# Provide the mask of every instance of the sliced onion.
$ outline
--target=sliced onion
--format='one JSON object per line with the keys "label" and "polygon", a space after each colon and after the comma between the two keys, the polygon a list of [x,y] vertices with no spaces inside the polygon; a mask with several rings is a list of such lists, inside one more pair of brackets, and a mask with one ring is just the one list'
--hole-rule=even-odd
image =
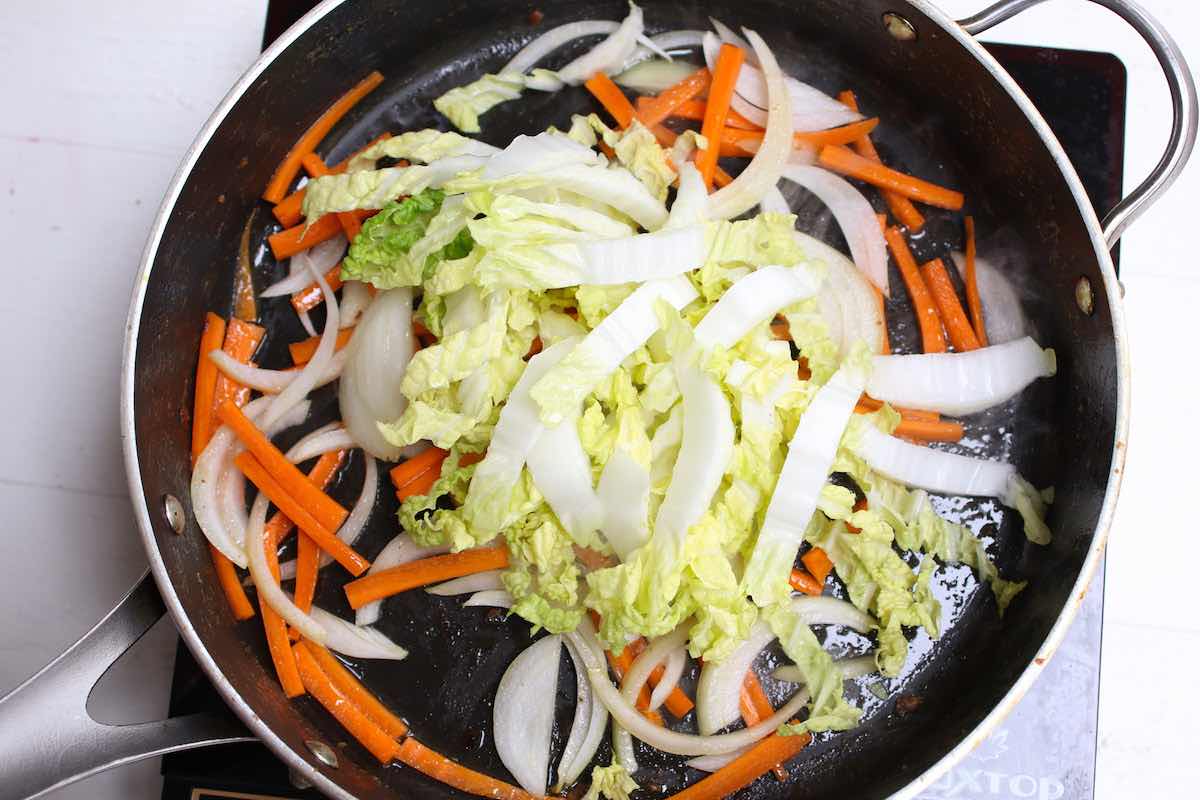
{"label": "sliced onion", "polygon": [[[300,371],[295,369],[275,370],[261,368],[240,362],[221,349],[210,352],[209,357],[223,374],[243,385],[266,394],[278,394],[288,387],[299,376]],[[323,374],[319,376],[313,388],[317,388],[338,379],[342,374],[346,361],[346,352],[344,348],[334,354]]]}
{"label": "sliced onion", "polygon": [[866,389],[871,396],[899,407],[914,408],[954,415],[972,414],[1002,403],[1015,396],[1036,379],[1055,375],[1056,369],[1053,351],[1042,349],[1031,337],[962,353],[941,353],[877,356]]}
{"label": "sliced onion", "polygon": [[625,66],[625,72],[637,64],[650,58],[656,53],[670,61],[670,51],[676,51],[700,47],[703,41],[704,31],[698,30],[681,29],[652,36],[647,42],[644,38],[638,40],[643,42],[636,49]]}
{"label": "sliced onion", "polygon": [[288,451],[287,456],[292,463],[299,463],[332,451],[342,449],[352,449],[356,446],[349,434],[340,423],[334,422],[312,432],[299,441]]}
{"label": "sliced onion", "polygon": [[656,710],[661,707],[671,693],[675,690],[687,664],[687,647],[682,645],[668,653],[664,662],[664,670],[658,682],[652,691],[649,706],[650,710]]}
{"label": "sliced onion", "polygon": [[[672,652],[686,646],[688,634],[688,625],[684,624],[674,631],[650,642],[646,648],[634,661],[624,675],[621,685],[621,695],[630,704],[634,703],[653,670]],[[614,748],[624,755],[622,763],[632,759],[633,748],[629,733],[624,727],[614,726]]]}
{"label": "sliced onion", "polygon": [[888,478],[910,486],[941,493],[971,496],[1005,497],[1016,472],[1012,464],[984,460],[912,444],[896,437],[885,434],[869,424],[861,431],[860,442],[854,449],[873,469]]}
{"label": "sliced onion", "polygon": [[554,789],[556,793],[573,783],[591,761],[600,745],[608,719],[607,709],[600,703],[595,701],[583,662],[574,643],[569,640],[564,640],[572,660],[577,679],[576,696],[576,709],[569,735],[557,768],[558,778]]}
{"label": "sliced onion", "polygon": [[[415,544],[407,533],[401,533],[391,540],[376,557],[372,562],[367,574],[374,574],[389,568],[430,556],[443,554],[449,552],[449,546],[425,547]],[[356,623],[359,627],[373,624],[379,619],[382,601],[374,601],[359,608],[356,613]]]}
{"label": "sliced onion", "polygon": [[867,278],[886,295],[890,296],[888,280],[888,261],[886,244],[873,208],[861,192],[840,176],[816,166],[788,165],[783,171],[783,177],[799,185],[818,197],[831,211],[847,242],[854,262]]}
{"label": "sliced onion", "polygon": [[828,268],[823,289],[817,296],[822,316],[829,328],[831,339],[838,345],[840,354],[844,357],[850,353],[855,343],[862,341],[873,354],[881,351],[886,330],[886,324],[874,291],[860,270],[840,252],[818,240],[796,230],[793,235],[797,242],[806,253],[824,262]]}
{"label": "sliced onion", "polygon": [[505,590],[485,590],[474,593],[468,600],[463,603],[464,607],[480,606],[487,607],[497,607],[510,609],[516,603],[511,594]]}
{"label": "sliced onion", "polygon": [[311,337],[317,336],[316,330],[308,311],[299,311],[297,315],[306,333]]}
{"label": "sliced onion", "polygon": [[[849,680],[879,672],[874,655],[866,655],[857,657],[842,659],[835,662],[837,667],[842,673],[844,679]],[[778,667],[772,675],[776,680],[799,684],[805,684],[805,679],[803,673],[796,665],[789,664]]]}
{"label": "sliced onion", "polygon": [[328,638],[324,627],[298,608],[273,578],[269,569],[263,544],[266,513],[269,501],[265,493],[260,493],[252,506],[247,531],[247,565],[259,596],[259,600],[268,606],[307,639],[323,646],[327,644]]}
{"label": "sliced onion", "polygon": [[412,291],[406,287],[379,294],[367,309],[345,349],[347,361],[345,373],[339,386],[339,405],[344,423],[356,442],[369,454],[386,461],[397,461],[401,450],[385,440],[379,430],[377,423],[394,421],[403,413],[408,401],[399,389],[414,349],[414,338],[412,334]]}
{"label": "sliced onion", "polygon": [[652,59],[654,60],[642,60],[612,78],[617,84],[643,94],[656,94],[674,85],[697,70],[695,65],[685,61]]}
{"label": "sliced onion", "polygon": [[[1033,329],[1023,310],[1019,295],[1007,275],[988,260],[977,256],[975,260],[976,272],[976,282],[984,312],[984,326],[990,344],[999,344],[1015,340],[1029,335]],[[961,277],[966,281],[965,254],[955,251],[950,254]]]}
{"label": "sliced onion", "polygon": [[[358,498],[348,517],[337,532],[338,537],[348,545],[353,546],[363,531],[374,508],[378,490],[378,468],[374,457],[364,451],[364,482]],[[326,565],[332,561],[332,557],[325,553],[321,557],[321,564]]]}
{"label": "sliced onion", "polygon": [[[765,132],[761,146],[742,173],[730,183],[710,196],[710,217],[726,219],[738,216],[758,204],[770,188],[777,185],[792,148],[794,131],[791,104],[783,74],[770,50],[756,32],[747,29],[746,33],[762,65],[769,101],[769,110],[765,119]],[[741,75],[755,68],[742,65]]]}
{"label": "sliced onion", "polygon": [[747,750],[736,750],[729,753],[697,757],[684,762],[690,767],[707,772],[715,772],[724,767],[745,753]]}
{"label": "sliced onion", "polygon": [[805,625],[839,625],[851,628],[864,634],[876,627],[875,621],[868,615],[847,601],[835,597],[823,596],[799,596],[792,599],[791,603],[793,611]]}
{"label": "sliced onion", "polygon": [[584,20],[558,26],[537,37],[526,45],[500,70],[500,74],[518,73],[523,74],[528,72],[549,53],[575,39],[590,36],[611,34],[620,27],[620,23],[609,20]]}
{"label": "sliced onion", "polygon": [[326,310],[326,324],[317,348],[311,360],[301,369],[299,373],[275,398],[261,418],[261,427],[268,427],[306,397],[319,383],[333,359],[339,320],[339,310],[337,298],[326,281],[324,275],[313,270],[310,263],[309,272],[320,288],[325,300]]}
{"label": "sliced onion", "polygon": [[791,209],[782,193],[776,184],[767,190],[760,202],[760,211],[764,213],[791,213]]}
{"label": "sliced onion", "polygon": [[638,45],[638,38],[643,32],[643,13],[640,7],[631,2],[629,13],[614,32],[590,51],[570,62],[557,73],[559,79],[570,85],[579,85],[598,72],[609,74],[620,70],[633,54]]}
{"label": "sliced onion", "polygon": [[353,326],[358,322],[359,318],[372,301],[372,296],[366,283],[356,280],[348,280],[343,283],[342,290],[342,298],[340,320],[340,328],[345,329]]}
{"label": "sliced onion", "polygon": [[612,744],[614,759],[629,775],[636,774],[640,768],[636,756],[636,752],[631,734],[614,719],[612,726]]}
{"label": "sliced onion", "polygon": [[740,718],[739,701],[746,674],[759,654],[775,637],[766,624],[759,622],[754,625],[746,639],[727,657],[718,662],[706,661],[701,669],[696,694],[696,714],[700,734],[710,735]]}
{"label": "sliced onion", "polygon": [[428,593],[440,596],[451,596],[490,590],[502,590],[504,586],[501,580],[502,570],[496,569],[481,572],[453,579],[427,588]]}
{"label": "sliced onion", "polygon": [[292,257],[290,274],[260,293],[260,297],[267,298],[291,294],[302,290],[313,282],[310,270],[314,270],[323,276],[335,265],[346,249],[347,242],[345,237],[340,234],[299,253]]}
{"label": "sliced onion", "polygon": [[375,629],[357,626],[314,605],[308,613],[326,632],[325,646],[332,650],[354,658],[397,660],[407,658],[408,652]]}
{"label": "sliced onion", "polygon": [[553,635],[538,640],[516,657],[502,677],[495,698],[493,712],[493,735],[496,748],[503,764],[526,791],[538,796],[545,796],[549,764],[562,637]]}
{"label": "sliced onion", "polygon": [[743,338],[754,326],[773,317],[776,312],[816,293],[821,281],[805,268],[770,265],[758,269],[733,283],[695,328],[696,341],[708,348],[718,347],[730,348]]}

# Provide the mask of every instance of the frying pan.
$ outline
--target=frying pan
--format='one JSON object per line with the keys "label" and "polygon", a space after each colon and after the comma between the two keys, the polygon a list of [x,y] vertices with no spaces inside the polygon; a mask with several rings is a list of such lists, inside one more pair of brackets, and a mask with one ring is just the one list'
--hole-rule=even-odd
{"label": "frying pan", "polygon": [[[1001,574],[1030,581],[1000,623],[992,599],[963,568],[944,567],[936,584],[953,622],[935,646],[918,634],[905,674],[888,686],[888,701],[859,697],[869,713],[858,730],[820,738],[800,754],[789,782],[760,781],[742,793],[747,797],[912,797],[982,740],[1035,680],[1074,617],[1103,550],[1123,469],[1129,408],[1129,363],[1118,285],[1108,251],[1124,231],[1178,175],[1193,148],[1197,122],[1196,92],[1180,51],[1163,28],[1126,0],[1092,0],[1116,12],[1147,41],[1165,72],[1175,110],[1167,150],[1148,178],[1100,222],[1047,122],[973,36],[1039,2],[1007,0],[957,24],[924,0],[717,0],[646,3],[646,18],[655,29],[706,28],[708,15],[761,31],[791,73],[828,91],[853,86],[865,107],[885,120],[876,135],[888,163],[965,191],[983,231],[998,231],[1040,343],[1058,351],[1059,374],[1002,407],[967,421],[968,433],[1003,430],[981,453],[1013,460],[1034,483],[1058,489],[1049,520],[1056,538],[1046,549],[1029,545],[1011,520],[990,503],[942,503],[989,534]],[[379,767],[311,700],[287,701],[274,678],[259,626],[234,622],[217,587],[206,545],[190,513],[188,416],[200,319],[207,309],[230,310],[234,269],[245,229],[254,253],[268,230],[258,194],[288,146],[331,99],[373,68],[389,80],[334,131],[326,158],[337,161],[377,133],[440,124],[429,101],[447,89],[499,65],[533,34],[526,5],[494,0],[327,0],[275,42],[224,99],[192,145],[161,207],[138,273],[127,329],[121,420],[131,494],[152,573],[72,648],[0,702],[0,798],[30,797],[107,767],[174,750],[258,737],[292,768],[297,778],[336,798],[432,798],[454,793],[403,767]],[[470,766],[504,777],[490,737],[490,698],[506,665],[530,640],[527,625],[417,592],[389,600],[382,630],[412,651],[406,662],[362,665],[366,683],[406,718],[423,741]],[[165,605],[191,652],[243,725],[220,711],[129,726],[103,726],[86,715],[85,701],[96,680],[161,614]],[[483,137],[499,145],[591,106],[581,91],[531,96],[487,114]],[[623,2],[544,1],[545,24],[624,16]],[[294,316],[268,303],[261,309],[270,330],[264,365],[282,366],[286,342],[301,337]],[[671,757],[646,758],[643,787],[671,791],[697,776]],[[392,511],[382,502],[361,544],[369,558],[396,532]],[[922,246],[935,255],[957,244],[955,226],[933,214]],[[336,569],[323,571],[317,602],[346,614]],[[335,415],[334,395],[328,391],[314,395],[314,425]],[[893,315],[892,341],[915,342],[902,309]],[[828,222],[801,197],[797,207],[806,229]],[[357,455],[340,486],[356,492],[363,464]],[[560,683],[564,710],[570,705],[573,682],[564,663]],[[271,280],[282,268],[259,263],[256,280]]]}

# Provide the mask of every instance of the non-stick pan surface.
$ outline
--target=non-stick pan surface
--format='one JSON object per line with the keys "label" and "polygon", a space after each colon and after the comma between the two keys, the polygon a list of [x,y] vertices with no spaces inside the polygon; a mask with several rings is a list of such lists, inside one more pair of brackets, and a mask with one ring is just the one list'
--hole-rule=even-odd
{"label": "non-stick pan surface", "polygon": [[[938,511],[968,522],[987,539],[1003,577],[1030,581],[1001,622],[990,592],[963,566],[942,566],[933,581],[944,607],[945,631],[936,643],[919,631],[903,675],[895,680],[874,679],[886,700],[859,686],[854,699],[868,711],[863,725],[851,732],[821,736],[796,759],[786,783],[767,776],[742,793],[746,797],[883,797],[908,785],[960,744],[998,705],[1016,702],[1011,690],[1034,660],[1048,654],[1062,632],[1055,624],[1076,602],[1095,561],[1112,501],[1105,499],[1120,465],[1126,386],[1124,345],[1108,292],[1115,282],[1095,217],[1056,144],[1029,117],[1015,86],[1001,84],[962,35],[950,35],[917,7],[879,2],[717,0],[703,3],[644,2],[649,31],[706,27],[708,16],[761,32],[790,73],[831,93],[853,87],[865,111],[884,120],[873,137],[887,163],[965,192],[985,238],[981,252],[1006,259],[1040,343],[1057,349],[1060,373],[997,409],[967,419],[962,451],[1013,461],[1036,485],[1057,487],[1050,520],[1056,538],[1048,548],[1027,544],[1015,515],[990,502],[938,499]],[[286,149],[327,103],[373,68],[388,80],[334,131],[320,155],[335,162],[379,133],[447,126],[430,104],[434,96],[498,67],[540,29],[530,27],[526,3],[362,0],[333,6],[322,20],[283,37],[290,42],[249,83],[202,146],[150,246],[153,265],[133,317],[137,356],[126,383],[131,392],[132,472],[141,484],[160,584],[190,646],[233,706],[280,755],[315,767],[320,788],[365,797],[444,797],[451,791],[401,767],[380,768],[312,700],[286,701],[274,679],[258,623],[234,623],[217,588],[203,536],[192,522],[180,537],[157,512],[165,495],[188,498],[189,467],[187,431],[199,321],[206,310],[230,311],[233,277],[248,219],[258,289],[283,274],[262,247],[273,226],[259,194]],[[408,660],[360,665],[366,684],[408,720],[420,740],[475,769],[506,777],[491,738],[491,699],[504,668],[531,640],[527,623],[413,591],[386,601],[381,630],[411,651]],[[596,109],[581,88],[550,95],[534,93],[485,115],[482,138],[497,145]],[[286,366],[286,343],[304,336],[284,297],[261,305],[269,331],[264,366]],[[676,759],[641,750],[645,795],[676,790],[701,776]],[[540,2],[545,28],[575,19],[622,17],[623,2]],[[796,189],[792,197],[802,228],[845,250],[836,226],[818,201]],[[931,211],[928,232],[915,243],[921,259],[961,247],[956,221]],[[383,496],[358,549],[371,558],[397,531],[390,491]],[[902,291],[888,305],[895,349],[913,352],[917,338]],[[317,603],[346,615],[341,569],[322,572]],[[916,41],[898,41],[881,25],[881,14],[898,6],[917,30]],[[574,695],[573,675],[565,659],[560,671],[560,745]],[[355,454],[338,486],[339,499],[352,502],[362,475],[361,454]],[[335,417],[336,395],[328,388],[316,393],[311,427]],[[317,761],[305,741],[327,742],[339,755],[336,769]],[[1094,310],[1084,314],[1074,298],[1081,276],[1094,287]],[[558,51],[549,66],[565,62],[583,46]]]}

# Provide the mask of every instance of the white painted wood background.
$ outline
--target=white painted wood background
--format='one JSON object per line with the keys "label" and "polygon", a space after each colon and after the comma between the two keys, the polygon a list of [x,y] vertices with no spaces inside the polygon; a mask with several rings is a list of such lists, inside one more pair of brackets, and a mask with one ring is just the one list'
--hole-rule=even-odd
{"label": "white painted wood background", "polygon": [[[133,273],[158,201],[191,138],[228,87],[258,53],[265,0],[215,0],[205,3],[117,0],[86,5],[68,0],[0,2],[0,229],[7,289],[0,297],[0,364],[6,377],[0,403],[0,517],[8,557],[0,559],[0,694],[13,687],[85,631],[140,575],[146,562],[128,508],[117,423],[118,373],[123,326]],[[1128,233],[1123,244],[1123,277],[1134,364],[1134,410],[1127,477],[1108,558],[1097,797],[1105,799],[1193,797],[1199,701],[1189,679],[1200,660],[1200,629],[1193,596],[1200,545],[1191,515],[1200,432],[1193,410],[1200,390],[1190,332],[1200,298],[1200,277],[1196,273],[1195,199],[1200,190],[1200,166],[1193,166],[1166,199]],[[1127,186],[1134,186],[1156,160],[1166,135],[1167,93],[1148,50],[1110,14],[1076,0],[1055,0],[995,29],[988,40],[1114,51],[1130,69]],[[164,713],[174,637],[162,624],[95,694],[92,710],[108,721],[139,721]],[[55,794],[57,799],[138,800],[158,797],[161,783],[156,760],[102,775]],[[1200,7],[1191,0],[1143,0],[1179,39],[1185,52],[1200,63]],[[975,0],[942,0],[949,13],[963,17],[983,5]]]}

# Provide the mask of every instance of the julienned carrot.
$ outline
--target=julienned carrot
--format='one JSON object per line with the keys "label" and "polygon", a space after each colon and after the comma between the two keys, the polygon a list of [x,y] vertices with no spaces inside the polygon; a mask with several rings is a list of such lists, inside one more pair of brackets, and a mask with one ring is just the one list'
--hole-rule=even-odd
{"label": "julienned carrot", "polygon": [[818,596],[822,594],[823,590],[822,584],[817,582],[812,575],[803,570],[793,569],[790,574],[789,582],[793,589],[812,596]]}
{"label": "julienned carrot", "polygon": [[[324,302],[324,295],[319,284],[315,281],[291,296],[291,304],[298,314],[309,311]],[[341,271],[342,265],[340,261],[323,275],[331,290],[335,292],[342,287]]]}
{"label": "julienned carrot", "polygon": [[[306,188],[300,188],[288,195],[279,203],[273,207],[272,213],[281,224],[289,227],[297,224],[303,219],[302,212],[303,200],[306,193]],[[385,132],[372,140],[363,148],[329,169],[329,174],[339,174],[345,171],[353,158],[363,151],[376,144],[391,137],[390,133]]]}
{"label": "julienned carrot", "polygon": [[[318,335],[298,342],[289,343],[288,348],[294,365],[302,365],[311,360],[321,342],[321,336]],[[335,351],[342,349],[349,341],[353,333],[354,327],[340,329],[335,338]]]}
{"label": "julienned carrot", "polygon": [[801,559],[806,569],[818,583],[824,584],[834,566],[827,553],[821,547],[812,547]]}
{"label": "julienned carrot", "polygon": [[397,758],[400,750],[400,744],[351,700],[321,667],[307,647],[297,645],[293,651],[303,685],[314,698],[366,749],[382,763],[386,764]]}
{"label": "julienned carrot", "polygon": [[980,348],[980,343],[970,322],[960,302],[955,288],[941,259],[933,259],[920,267],[921,274],[936,306],[944,328],[955,350],[961,352]]}
{"label": "julienned carrot", "polygon": [[391,469],[389,474],[396,489],[402,489],[409,483],[431,469],[440,469],[442,463],[448,455],[448,451],[434,447],[430,448],[410,458]]}
{"label": "julienned carrot", "polygon": [[918,202],[954,211],[961,210],[964,200],[963,194],[897,171],[857,154],[844,146],[828,145],[821,149],[818,160],[821,166],[881,188],[891,190]]}
{"label": "julienned carrot", "polygon": [[371,565],[368,561],[339,539],[316,519],[282,487],[251,452],[243,452],[235,460],[235,464],[258,489],[267,495],[277,508],[293,521],[298,529],[309,535],[321,549],[328,553],[354,576],[361,575]]}
{"label": "julienned carrot", "polygon": [[[828,145],[840,145],[850,143],[864,137],[878,125],[879,118],[870,118],[835,128],[820,131],[795,133],[793,139],[795,148],[816,148]],[[722,156],[752,156],[756,150],[740,143],[747,142],[754,146],[760,144],[764,135],[764,131],[750,131],[727,127],[723,130],[720,142]]]}
{"label": "julienned carrot", "polygon": [[[919,410],[893,406],[892,408],[900,415],[902,419],[927,422],[937,422],[942,418],[938,412]],[[856,405],[854,411],[861,414],[871,413],[880,410],[884,404],[880,401],[863,393]]]}
{"label": "julienned carrot", "polygon": [[394,714],[363,686],[359,680],[329,651],[321,646],[303,639],[298,646],[308,651],[316,663],[335,686],[361,711],[391,737],[398,738],[408,733],[408,726]]}
{"label": "julienned carrot", "polygon": [[227,599],[232,613],[237,620],[243,620],[254,616],[255,612],[237,572],[235,565],[223,554],[210,544],[209,547],[220,586]]}
{"label": "julienned carrot", "polygon": [[[261,603],[263,623],[269,650],[276,671],[285,695],[290,698],[304,694],[305,690],[288,634],[286,622],[267,603]],[[250,545],[264,547],[267,564],[273,580],[278,584],[280,579],[280,572],[276,549],[269,534],[264,530],[263,542]]]}
{"label": "julienned carrot", "polygon": [[942,328],[942,324],[935,305],[914,258],[903,235],[898,228],[892,226],[885,231],[885,238],[900,271],[912,302],[921,333],[924,353],[946,352],[946,343]]}
{"label": "julienned carrot", "polygon": [[811,735],[807,733],[796,736],[783,736],[773,733],[731,762],[695,784],[672,796],[671,800],[714,800],[725,797],[750,784],[760,776],[778,765],[782,765],[792,758],[811,741]]}
{"label": "julienned carrot", "polygon": [[[316,588],[320,551],[313,539],[302,531],[298,538],[294,594],[294,602],[303,611],[307,613],[311,608]],[[320,487],[324,486],[344,461],[347,454],[343,449],[322,454],[308,477],[314,485]]]}
{"label": "julienned carrot", "polygon": [[[704,117],[706,102],[702,100],[688,100],[676,107],[670,115],[672,117],[697,121],[702,121]],[[750,131],[763,131],[763,127],[754,123],[742,116],[735,110],[731,108],[726,121],[726,126]],[[656,98],[644,96],[637,98],[636,105],[639,114],[646,108],[652,105]]]}
{"label": "julienned carrot", "polygon": [[988,346],[988,340],[985,327],[982,306],[977,283],[975,226],[973,216],[967,215],[964,219],[965,235],[966,239],[965,248],[965,267],[964,281],[966,289],[967,301],[973,327],[980,345],[984,347]]}
{"label": "julienned carrot", "polygon": [[440,470],[431,468],[407,483],[403,488],[396,490],[396,496],[400,503],[411,497],[428,495],[440,476]]}
{"label": "julienned carrot", "polygon": [[[317,178],[333,174],[321,158],[314,153],[308,153],[302,159],[302,165],[312,178]],[[361,229],[361,222],[350,212],[337,212],[337,218],[348,241],[352,243]]]}
{"label": "julienned carrot", "polygon": [[[265,336],[265,329],[258,325],[233,317],[227,325],[222,350],[240,363],[248,364]],[[240,408],[250,399],[250,389],[220,372],[215,387],[213,401],[213,411],[226,400],[231,400]]]}
{"label": "julienned carrot", "polygon": [[954,421],[937,421],[902,419],[893,432],[897,436],[925,442],[937,441],[942,442],[958,442],[964,437],[964,429],[961,423]]}
{"label": "julienned carrot", "polygon": [[[924,225],[924,217],[907,197],[889,190],[883,190],[881,194],[893,216],[911,232],[918,232]],[[882,165],[882,160],[869,136],[865,134],[851,144],[857,154]],[[855,94],[849,90],[839,93],[838,98],[840,102],[857,112],[859,108]]]}
{"label": "julienned carrot", "polygon": [[620,89],[606,74],[598,72],[587,80],[584,85],[609,113],[621,128],[627,128],[636,114],[632,104]]}
{"label": "julienned carrot", "polygon": [[775,711],[760,682],[755,672],[751,669],[747,671],[743,683],[742,696],[740,707],[744,721],[748,727],[770,717]]}
{"label": "julienned carrot", "polygon": [[744,58],[744,52],[734,44],[722,43],[714,68],[705,114],[701,129],[701,133],[711,145],[697,153],[695,162],[707,187],[712,186],[721,138],[735,86]]}
{"label": "julienned carrot", "polygon": [[[661,92],[654,98],[639,98],[636,116],[641,123],[647,127],[652,127],[675,115],[676,109],[707,91],[712,81],[712,76],[707,68],[702,67]],[[703,119],[703,104],[701,104],[701,115],[696,119]],[[645,103],[640,102],[645,99]]]}
{"label": "julienned carrot", "polygon": [[[321,457],[308,472],[307,479],[315,486],[323,490],[329,483],[345,459],[346,451],[338,450],[336,459]],[[266,529],[271,541],[277,548],[294,526],[294,522],[283,512],[278,510],[267,522]],[[335,454],[324,454],[330,456]]]}
{"label": "julienned carrot", "polygon": [[383,81],[383,76],[377,71],[373,71],[326,110],[308,129],[293,146],[274,173],[262,197],[270,203],[278,203],[285,198],[288,188],[300,172],[302,157],[314,151],[319,143],[340,120],[364,97]]}
{"label": "julienned carrot", "polygon": [[400,746],[396,758],[403,763],[436,780],[466,793],[497,800],[535,800],[534,796],[519,788],[469,769],[422,745],[414,737],[408,737]]}
{"label": "julienned carrot", "polygon": [[[232,403],[226,402],[218,408],[218,417],[232,429],[238,438],[271,475],[294,500],[296,505],[300,506],[324,528],[331,531],[337,530],[344,521],[348,513],[342,506],[312,484],[295,465],[291,464],[279,449]],[[293,518],[299,524],[301,520]]]}
{"label": "julienned carrot", "polygon": [[193,464],[207,444],[214,429],[213,414],[213,404],[218,374],[216,366],[209,357],[210,353],[221,349],[225,334],[226,324],[224,319],[209,311],[206,315],[200,342],[195,384],[192,426],[191,453]]}
{"label": "julienned carrot", "polygon": [[344,588],[351,607],[357,609],[370,602],[418,587],[488,570],[508,567],[508,552],[505,546],[489,546],[418,560],[387,569],[345,584]]}
{"label": "julienned carrot", "polygon": [[[331,213],[322,216],[310,224],[302,223],[270,235],[267,240],[274,257],[278,260],[288,258],[342,233],[342,229],[337,214]],[[358,219],[363,220],[371,216],[375,211],[363,210],[348,212]]]}

